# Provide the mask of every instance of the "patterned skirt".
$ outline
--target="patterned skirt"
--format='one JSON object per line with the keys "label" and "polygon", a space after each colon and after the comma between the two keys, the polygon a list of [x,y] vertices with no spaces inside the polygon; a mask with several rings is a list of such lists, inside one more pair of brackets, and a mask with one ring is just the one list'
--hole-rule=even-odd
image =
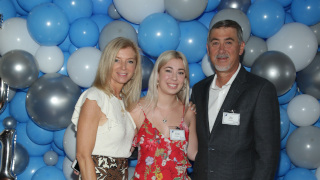
{"label": "patterned skirt", "polygon": [[106,156],[92,155],[92,158],[95,165],[97,180],[128,180],[128,159],[126,158],[115,158]]}

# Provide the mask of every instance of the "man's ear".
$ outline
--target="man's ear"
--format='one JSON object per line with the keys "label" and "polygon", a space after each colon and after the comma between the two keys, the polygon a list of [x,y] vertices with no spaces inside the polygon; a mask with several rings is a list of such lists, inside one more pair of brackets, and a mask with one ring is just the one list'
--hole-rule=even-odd
{"label": "man's ear", "polygon": [[240,45],[240,48],[239,55],[242,55],[244,51],[245,45],[245,43],[243,41]]}

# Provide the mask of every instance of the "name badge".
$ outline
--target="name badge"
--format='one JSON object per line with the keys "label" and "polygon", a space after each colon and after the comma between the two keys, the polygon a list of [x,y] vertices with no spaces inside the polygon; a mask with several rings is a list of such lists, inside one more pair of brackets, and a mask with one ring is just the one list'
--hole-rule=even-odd
{"label": "name badge", "polygon": [[170,139],[173,140],[183,140],[187,139],[185,137],[185,132],[184,130],[170,129]]}
{"label": "name badge", "polygon": [[231,113],[223,112],[223,115],[222,124],[232,125],[236,125],[239,126],[240,124],[240,114],[238,113]]}

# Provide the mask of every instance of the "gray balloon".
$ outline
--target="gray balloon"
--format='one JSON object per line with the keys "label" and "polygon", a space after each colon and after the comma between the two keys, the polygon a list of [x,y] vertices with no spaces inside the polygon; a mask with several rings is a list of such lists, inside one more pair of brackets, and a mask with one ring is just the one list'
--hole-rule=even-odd
{"label": "gray balloon", "polygon": [[124,37],[130,39],[137,44],[138,42],[137,33],[135,29],[128,23],[123,21],[115,20],[106,25],[102,30],[99,37],[99,47],[101,51],[103,51],[106,45],[112,40],[117,37]]}
{"label": "gray balloon", "polygon": [[8,99],[9,90],[9,86],[5,83],[1,77],[0,78],[0,114],[4,111],[7,105]]}
{"label": "gray balloon", "polygon": [[252,73],[264,78],[268,80],[274,84],[276,88],[277,94],[279,96],[284,94],[289,90],[290,90],[292,86],[295,81],[296,75],[296,70],[294,65],[290,57],[283,53],[278,51],[267,51],[260,55],[256,60],[252,66],[251,71]]}
{"label": "gray balloon", "polygon": [[52,151],[48,151],[45,153],[43,158],[46,165],[51,166],[53,166],[57,164],[59,157],[57,153],[51,150]]}
{"label": "gray balloon", "polygon": [[219,3],[219,7],[218,5],[217,10],[220,11],[220,10],[229,8],[238,9],[245,13],[247,13],[247,11],[251,4],[251,0],[223,0]]}
{"label": "gray balloon", "polygon": [[180,21],[188,21],[196,19],[198,17],[203,13],[207,6],[208,2],[208,0],[196,0],[198,1],[192,0],[164,0],[164,3],[166,12],[176,19]]}
{"label": "gray balloon", "polygon": [[10,116],[8,117],[6,117],[3,121],[2,123],[5,129],[12,129],[16,128],[17,122],[17,120]]}
{"label": "gray balloon", "polygon": [[16,89],[9,87],[8,99],[8,103],[9,102],[12,100],[16,93]]}
{"label": "gray balloon", "polygon": [[247,42],[250,36],[251,32],[251,27],[250,22],[246,14],[240,10],[238,9],[232,9],[228,8],[230,9],[224,9],[220,11],[215,15],[213,17],[210,23],[209,27],[210,27],[209,29],[216,23],[219,21],[224,20],[231,20],[235,21],[241,26],[243,33],[243,38],[244,42]]}
{"label": "gray balloon", "polygon": [[23,50],[13,50],[4,54],[0,62],[0,76],[6,84],[13,88],[20,89],[26,88],[30,86],[38,77],[39,72],[39,68],[38,63],[34,56],[28,52]]}
{"label": "gray balloon", "polygon": [[27,151],[20,143],[16,143],[14,150],[13,161],[13,170],[14,174],[18,175],[22,173],[26,168],[29,162],[29,155]]}
{"label": "gray balloon", "polygon": [[250,36],[250,37],[245,46],[245,50],[244,52],[242,64],[248,67],[251,67],[259,55],[260,57],[260,55],[268,50],[266,42],[262,39],[258,37],[254,36]]}
{"label": "gray balloon", "polygon": [[71,119],[74,107],[78,99],[81,94],[81,90],[79,86],[74,83],[70,78],[64,75],[57,73],[49,73],[42,76],[32,84],[27,93],[26,102],[26,108],[28,113],[33,121],[39,126],[47,130],[60,130],[65,128],[71,123]]}
{"label": "gray balloon", "polygon": [[111,3],[108,8],[108,13],[109,17],[111,17],[113,19],[120,19],[121,17],[121,16],[118,12],[113,3]]}
{"label": "gray balloon", "polygon": [[142,55],[141,54],[141,58],[142,74],[142,90],[146,89],[148,87],[149,81],[150,76],[154,66],[153,62],[147,57]]}
{"label": "gray balloon", "polygon": [[319,46],[320,44],[320,22],[316,24],[311,26],[310,27],[313,32],[316,36],[318,44]]}
{"label": "gray balloon", "polygon": [[320,148],[320,128],[315,126],[302,126],[295,130],[289,135],[286,146],[286,150],[288,155],[290,159],[293,164],[299,167],[310,169],[314,169],[320,167],[320,154],[319,156]]}
{"label": "gray balloon", "polygon": [[297,83],[299,88],[303,93],[308,94],[316,98],[316,99],[320,99],[320,52],[318,52],[313,60],[307,67],[302,70],[298,72],[297,77]]}

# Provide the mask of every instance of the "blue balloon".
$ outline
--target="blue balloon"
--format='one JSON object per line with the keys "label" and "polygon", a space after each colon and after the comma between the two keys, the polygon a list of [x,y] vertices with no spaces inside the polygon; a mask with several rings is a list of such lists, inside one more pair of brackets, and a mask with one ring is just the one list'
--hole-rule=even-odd
{"label": "blue balloon", "polygon": [[295,97],[297,89],[297,84],[295,81],[294,83],[289,91],[284,94],[280,96],[278,96],[278,100],[280,105],[282,104],[286,104],[288,103]]}
{"label": "blue balloon", "polygon": [[320,129],[320,117],[318,120],[313,126],[319,127]]}
{"label": "blue balloon", "polygon": [[8,19],[16,16],[16,10],[13,3],[12,4],[11,0],[1,0],[0,3],[0,14],[1,14],[4,21]]}
{"label": "blue balloon", "polygon": [[290,23],[295,22],[292,17],[291,14],[286,12],[285,15],[285,24],[286,24]]}
{"label": "blue balloon", "polygon": [[203,57],[206,53],[206,45],[208,30],[203,24],[198,21],[194,20],[192,21],[185,22],[181,22],[179,23],[180,31],[180,35],[181,37],[180,42],[176,50],[182,52],[186,57],[188,61],[188,63],[195,63],[201,61]]}
{"label": "blue balloon", "polygon": [[205,13],[204,13],[196,19],[207,27],[207,29],[209,29],[211,20],[214,16],[216,13],[217,15],[217,11],[213,11]]}
{"label": "blue balloon", "polygon": [[304,168],[296,168],[292,169],[285,175],[283,180],[317,180],[316,176],[309,170]]}
{"label": "blue balloon", "polygon": [[200,66],[198,63],[192,63],[190,64],[189,65],[189,75],[190,83],[190,87],[193,87],[194,83],[195,84],[206,77],[202,70],[201,64]]}
{"label": "blue balloon", "polygon": [[46,166],[37,170],[32,177],[32,180],[45,180],[43,179],[50,180],[63,180],[67,179],[65,178],[63,173],[62,170],[54,166]]}
{"label": "blue balloon", "polygon": [[[93,5],[92,0],[53,0],[53,3],[62,8],[66,14],[70,24],[77,19],[83,17],[89,17],[92,15],[93,9]],[[106,10],[107,12],[107,9]]]}
{"label": "blue balloon", "polygon": [[99,29],[99,32],[101,32],[104,26],[113,21],[113,19],[106,15],[102,14],[95,14],[97,15],[92,15],[90,18],[96,23]]}
{"label": "blue balloon", "polygon": [[77,19],[71,24],[69,32],[69,37],[72,44],[79,48],[84,47],[92,47],[96,45],[98,41],[99,37],[99,29],[97,25],[94,21],[89,18],[83,17],[85,18],[79,18]]}
{"label": "blue balloon", "polygon": [[10,110],[9,112],[10,106],[11,101],[7,107],[6,107],[2,113],[0,113],[0,120],[1,122],[6,118],[10,116]]}
{"label": "blue balloon", "polygon": [[284,7],[288,7],[292,2],[292,0],[276,0],[280,3],[282,3],[280,4]]}
{"label": "blue balloon", "polygon": [[291,166],[291,162],[289,157],[283,149],[280,153],[279,163],[277,171],[277,176],[280,177],[278,176],[283,176],[289,171]]}
{"label": "blue balloon", "polygon": [[285,149],[286,147],[287,142],[288,138],[293,131],[298,128],[298,127],[293,124],[290,122],[289,125],[289,129],[287,134],[286,135],[281,141],[280,146],[281,144],[281,149]]}
{"label": "blue balloon", "polygon": [[55,145],[54,141],[52,144],[51,142],[51,147],[53,151],[54,151],[60,156],[65,156],[66,155],[64,151],[61,149],[56,146],[58,145]]}
{"label": "blue balloon", "polygon": [[17,16],[21,15],[22,16],[27,16],[29,12],[28,12],[21,8],[17,1],[18,0],[11,0],[11,1],[13,4],[18,14],[17,15]]}
{"label": "blue balloon", "polygon": [[46,166],[46,165],[43,160],[43,159],[42,155],[41,157],[29,157],[29,162],[26,168],[22,173],[17,176],[17,179],[22,180],[31,180],[32,177],[36,171],[42,167]]}
{"label": "blue balloon", "polygon": [[309,26],[319,23],[320,19],[320,1],[318,0],[293,0],[291,6],[291,12],[293,19],[297,22],[299,22]]}
{"label": "blue balloon", "polygon": [[290,120],[287,113],[286,109],[285,109],[282,107],[280,107],[280,131],[281,129],[280,134],[280,139],[283,139],[287,134],[289,130],[290,122]]}
{"label": "blue balloon", "polygon": [[69,49],[68,51],[70,55],[77,50],[79,49],[75,46],[76,45],[70,44]]}
{"label": "blue balloon", "polygon": [[10,115],[19,122],[27,122],[31,119],[30,118],[27,112],[26,107],[26,93],[22,91],[18,91],[13,98],[9,104],[10,110]]}
{"label": "blue balloon", "polygon": [[45,145],[41,145],[37,144],[30,140],[27,134],[27,130],[26,129],[27,123],[19,123],[17,126],[16,130],[17,132],[17,142],[21,144],[28,152],[29,156],[41,156],[45,154],[51,148],[51,144]]}
{"label": "blue balloon", "polygon": [[167,50],[175,50],[178,46],[180,39],[180,30],[179,26],[177,22],[174,18],[167,14],[163,13],[156,13],[148,16],[142,21],[139,27],[138,34],[138,41],[139,45],[144,52],[149,55],[153,57],[157,57],[163,52]]}
{"label": "blue balloon", "polygon": [[52,3],[45,3],[35,7],[35,8],[31,10],[28,16],[27,21],[27,27],[30,34],[33,39],[41,45],[50,46],[58,45],[64,41],[68,34],[69,28],[69,23],[66,15],[61,8]]}
{"label": "blue balloon", "polygon": [[63,170],[63,163],[65,156],[59,156],[57,164],[54,166],[60,169],[61,170]]}
{"label": "blue balloon", "polygon": [[62,150],[64,149],[63,146],[63,139],[66,129],[62,129],[64,130],[55,131],[53,134],[53,138],[54,136],[53,140],[55,144],[59,148]]}
{"label": "blue balloon", "polygon": [[59,48],[64,52],[69,50],[69,46],[71,45],[71,42],[68,34],[67,36],[63,42],[58,45]]}
{"label": "blue balloon", "polygon": [[221,0],[208,0],[208,3],[206,9],[205,8],[204,12],[209,12],[215,10],[218,6],[220,4]]}
{"label": "blue balloon", "polygon": [[70,56],[69,52],[63,52],[64,58],[64,63],[60,70],[59,69],[58,73],[68,76],[67,67],[67,63],[68,59]]}
{"label": "blue balloon", "polygon": [[22,9],[28,12],[29,12],[35,7],[38,5],[45,3],[50,3],[53,1],[51,0],[27,0],[29,1],[23,0],[17,0],[18,3]]}
{"label": "blue balloon", "polygon": [[251,32],[252,34],[261,38],[268,38],[275,34],[280,30],[284,23],[285,17],[285,13],[284,9],[280,3],[276,1],[272,0],[273,1],[267,0],[259,0],[252,4],[249,8],[247,12],[247,15],[251,25]]}
{"label": "blue balloon", "polygon": [[109,7],[112,3],[112,1],[110,0],[92,0],[93,6],[93,14],[108,14],[108,9]]}
{"label": "blue balloon", "polygon": [[53,132],[51,131],[46,130],[37,125],[32,121],[28,121],[26,128],[26,130],[27,134],[31,141],[37,144],[41,145],[45,145],[50,144],[53,140]]}
{"label": "blue balloon", "polygon": [[137,163],[137,160],[129,160],[129,164],[128,162],[129,166],[130,167],[136,167]]}

